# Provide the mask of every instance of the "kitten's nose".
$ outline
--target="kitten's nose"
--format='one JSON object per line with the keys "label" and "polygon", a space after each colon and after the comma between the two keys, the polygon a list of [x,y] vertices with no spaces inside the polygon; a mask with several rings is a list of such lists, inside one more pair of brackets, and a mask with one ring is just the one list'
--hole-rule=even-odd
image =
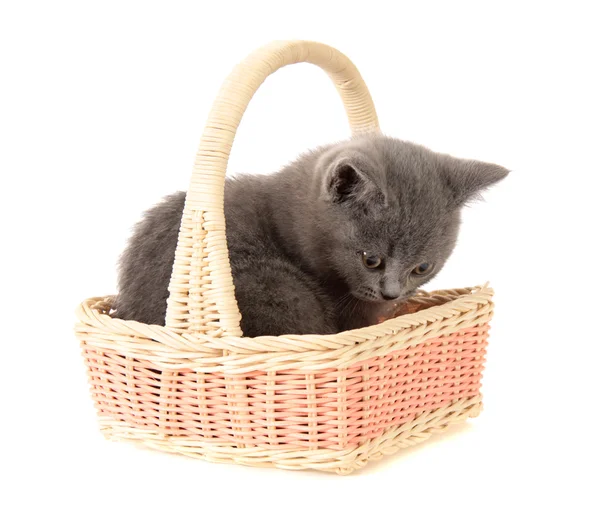
{"label": "kitten's nose", "polygon": [[384,300],[388,301],[397,299],[401,295],[402,289],[400,282],[394,277],[386,276],[381,284],[381,294]]}

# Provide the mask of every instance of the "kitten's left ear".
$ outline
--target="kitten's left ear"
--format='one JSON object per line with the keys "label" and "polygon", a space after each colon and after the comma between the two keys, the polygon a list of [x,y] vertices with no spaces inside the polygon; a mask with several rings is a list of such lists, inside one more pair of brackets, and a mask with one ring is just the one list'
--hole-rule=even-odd
{"label": "kitten's left ear", "polygon": [[452,195],[453,200],[456,205],[462,205],[471,200],[478,199],[481,192],[503,179],[509,174],[509,170],[501,166],[489,163],[478,161],[453,158],[448,156],[444,160],[442,168],[442,174]]}

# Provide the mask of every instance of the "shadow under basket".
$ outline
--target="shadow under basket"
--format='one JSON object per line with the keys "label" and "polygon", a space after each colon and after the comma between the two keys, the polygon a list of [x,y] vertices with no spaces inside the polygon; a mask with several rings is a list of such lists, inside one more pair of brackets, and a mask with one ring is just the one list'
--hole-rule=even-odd
{"label": "shadow under basket", "polygon": [[81,344],[102,432],[108,439],[136,441],[155,449],[216,461],[294,469],[315,469],[346,474],[365,465],[369,461],[415,444],[455,423],[477,415],[481,408],[480,387],[489,323],[493,311],[492,290],[487,286],[416,294],[395,317],[376,325],[336,334],[243,337],[227,251],[224,211],[224,186],[229,154],[241,118],[255,91],[270,74],[286,65],[304,61],[321,67],[333,82],[343,102],[353,134],[379,133],[376,111],[362,77],[346,56],[326,45],[304,41],[273,42],[251,54],[231,71],[214,103],[201,140],[185,202],[170,283],[165,327],[111,318],[112,297],[88,299],[78,307],[76,333]]}

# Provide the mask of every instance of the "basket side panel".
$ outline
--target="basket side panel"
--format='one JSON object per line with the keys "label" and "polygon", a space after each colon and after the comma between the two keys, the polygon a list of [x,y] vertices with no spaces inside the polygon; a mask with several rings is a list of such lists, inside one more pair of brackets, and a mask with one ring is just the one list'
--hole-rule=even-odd
{"label": "basket side panel", "polygon": [[158,370],[152,363],[126,357],[114,351],[96,348],[91,339],[82,341],[83,353],[87,364],[93,400],[100,416],[137,430],[194,442],[223,443],[238,448],[248,447],[347,450],[357,447],[380,436],[389,429],[411,424],[428,413],[479,395],[488,329],[486,324],[472,327],[379,357],[364,360],[344,369],[329,369],[312,373],[289,370],[273,372],[258,371],[242,375],[207,374],[188,370]]}
{"label": "basket side panel", "polygon": [[347,443],[357,445],[380,435],[388,428],[409,423],[422,414],[442,408],[458,400],[479,396],[487,341],[488,325],[468,329],[446,336],[426,341],[414,347],[365,361],[348,369],[348,386],[347,390],[349,438]]}

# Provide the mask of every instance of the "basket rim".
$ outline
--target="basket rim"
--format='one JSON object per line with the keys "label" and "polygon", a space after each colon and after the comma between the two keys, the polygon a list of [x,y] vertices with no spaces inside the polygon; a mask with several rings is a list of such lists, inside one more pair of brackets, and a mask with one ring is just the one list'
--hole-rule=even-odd
{"label": "basket rim", "polygon": [[113,350],[117,347],[125,355],[135,358],[157,360],[164,368],[177,369],[189,368],[208,371],[246,372],[258,369],[260,360],[269,370],[288,369],[293,361],[296,369],[321,369],[349,363],[360,356],[364,358],[383,354],[419,344],[426,340],[487,322],[493,313],[493,289],[486,284],[480,287],[434,291],[427,295],[460,294],[454,300],[413,313],[402,315],[375,325],[334,334],[244,337],[225,335],[217,336],[186,332],[177,332],[167,327],[113,318],[107,314],[113,296],[89,298],[80,304],[76,313],[79,322],[76,327],[76,333],[82,344],[93,335],[93,348]]}

